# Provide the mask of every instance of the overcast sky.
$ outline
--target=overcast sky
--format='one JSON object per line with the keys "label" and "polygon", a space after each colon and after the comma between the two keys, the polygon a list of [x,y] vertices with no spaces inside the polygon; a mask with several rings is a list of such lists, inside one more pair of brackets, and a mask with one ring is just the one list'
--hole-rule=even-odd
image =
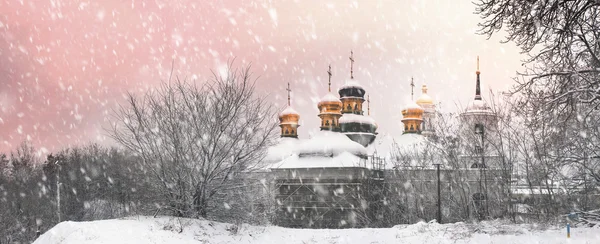
{"label": "overcast sky", "polygon": [[371,114],[379,125],[379,133],[401,134],[401,109],[410,99],[410,77],[414,76],[417,98],[422,84],[428,84],[430,94],[447,111],[456,111],[456,104],[465,104],[474,97],[476,57],[480,55],[483,89],[506,90],[513,84],[512,78],[521,66],[519,51],[513,44],[500,44],[501,34],[489,40],[476,34],[479,17],[473,14],[475,7],[470,1],[258,1],[240,0],[218,1],[133,0],[71,1],[65,0],[35,1],[0,0],[0,151],[10,150],[23,140],[31,140],[38,149],[53,151],[72,145],[94,142],[109,143],[102,128],[116,104],[124,102],[123,94],[128,91],[140,94],[167,79],[174,58],[176,74],[203,82],[209,77],[211,69],[220,71],[230,58],[236,57],[235,65],[253,64],[254,73],[260,76],[258,89],[283,110],[286,102],[286,83],[291,82],[293,106],[301,113],[300,137],[308,138],[308,131],[316,130],[319,124],[316,103],[327,91],[327,66],[331,63],[333,71],[333,87],[336,91],[349,77],[349,52],[354,51],[356,78],[371,96]]}

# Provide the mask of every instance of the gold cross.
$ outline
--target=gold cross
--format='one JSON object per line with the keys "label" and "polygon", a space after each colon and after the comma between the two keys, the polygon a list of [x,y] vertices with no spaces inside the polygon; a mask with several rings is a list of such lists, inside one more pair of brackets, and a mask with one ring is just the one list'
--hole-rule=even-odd
{"label": "gold cross", "polygon": [[370,117],[370,95],[367,95],[367,100],[368,110],[368,114]]}
{"label": "gold cross", "polygon": [[353,56],[353,52],[351,49],[351,55],[349,59],[350,59],[351,63],[351,79],[353,79],[353,65],[354,61]]}
{"label": "gold cross", "polygon": [[332,74],[331,69],[331,65],[329,65],[329,70],[327,71],[329,78],[329,84],[328,82],[329,88],[329,92],[331,92],[331,80]]}
{"label": "gold cross", "polygon": [[410,82],[411,88],[411,100],[414,100],[414,89],[415,85],[414,84],[414,80],[412,76],[411,79],[411,84]]}
{"label": "gold cross", "polygon": [[289,82],[288,81],[288,86],[286,90],[287,90],[288,94],[288,106],[292,105],[291,104],[290,99],[290,93],[291,91]]}

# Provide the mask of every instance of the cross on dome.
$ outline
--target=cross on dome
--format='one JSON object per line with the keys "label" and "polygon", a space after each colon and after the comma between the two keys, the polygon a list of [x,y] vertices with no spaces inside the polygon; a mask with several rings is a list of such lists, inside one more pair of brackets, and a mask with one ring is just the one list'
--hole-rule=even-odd
{"label": "cross on dome", "polygon": [[291,92],[289,81],[287,85],[288,85],[288,86],[286,90],[287,90],[288,94],[288,106],[291,106],[290,92]]}
{"label": "cross on dome", "polygon": [[415,85],[414,84],[414,80],[412,76],[411,79],[411,84],[410,82],[411,90],[411,101],[414,100],[414,89]]}
{"label": "cross on dome", "polygon": [[331,92],[331,80],[332,74],[331,69],[331,65],[329,65],[329,68],[327,72],[329,77],[328,88],[329,86],[328,91]]}
{"label": "cross on dome", "polygon": [[368,112],[368,116],[370,116],[370,95],[367,95],[367,100]]}
{"label": "cross on dome", "polygon": [[351,64],[351,70],[350,68],[351,74],[351,79],[353,79],[353,66],[354,60],[353,56],[353,52],[351,49],[351,54],[349,60],[350,58]]}

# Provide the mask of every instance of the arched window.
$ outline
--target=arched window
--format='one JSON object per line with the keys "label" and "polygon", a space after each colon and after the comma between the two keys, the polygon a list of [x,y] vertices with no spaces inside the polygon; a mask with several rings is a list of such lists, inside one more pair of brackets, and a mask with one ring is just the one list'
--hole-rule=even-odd
{"label": "arched window", "polygon": [[347,105],[347,110],[351,110],[352,109],[350,104]]}
{"label": "arched window", "polygon": [[411,123],[410,130],[413,131],[414,131],[414,127]]}
{"label": "arched window", "polygon": [[292,128],[291,134],[294,135],[295,133],[293,129]]}
{"label": "arched window", "polygon": [[326,120],[325,126],[329,126],[330,125],[329,120]]}
{"label": "arched window", "polygon": [[286,135],[290,133],[289,132],[287,128],[286,127],[285,133]]}

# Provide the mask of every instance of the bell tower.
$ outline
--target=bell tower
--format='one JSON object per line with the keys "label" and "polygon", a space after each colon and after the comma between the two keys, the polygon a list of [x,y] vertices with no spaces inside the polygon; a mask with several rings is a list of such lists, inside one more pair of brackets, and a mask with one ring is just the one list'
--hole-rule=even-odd
{"label": "bell tower", "polygon": [[401,120],[404,125],[404,130],[403,134],[409,133],[416,134],[421,134],[422,129],[421,126],[423,121],[423,117],[424,109],[413,101],[414,93],[414,82],[411,77],[411,98],[410,102],[401,112],[403,116],[402,120]]}
{"label": "bell tower", "polygon": [[340,131],[339,119],[342,115],[341,112],[342,106],[342,102],[336,96],[331,93],[331,79],[332,75],[331,68],[330,64],[327,72],[329,77],[328,88],[328,92],[320,101],[317,106],[320,112],[318,116],[321,120],[320,130],[336,131]]}
{"label": "bell tower", "polygon": [[279,118],[280,123],[279,125],[281,129],[281,137],[289,137],[296,138],[298,137],[297,130],[299,126],[299,121],[300,115],[296,110],[292,108],[291,103],[291,99],[290,95],[291,91],[289,83],[287,89],[288,97],[288,106],[280,113]]}

